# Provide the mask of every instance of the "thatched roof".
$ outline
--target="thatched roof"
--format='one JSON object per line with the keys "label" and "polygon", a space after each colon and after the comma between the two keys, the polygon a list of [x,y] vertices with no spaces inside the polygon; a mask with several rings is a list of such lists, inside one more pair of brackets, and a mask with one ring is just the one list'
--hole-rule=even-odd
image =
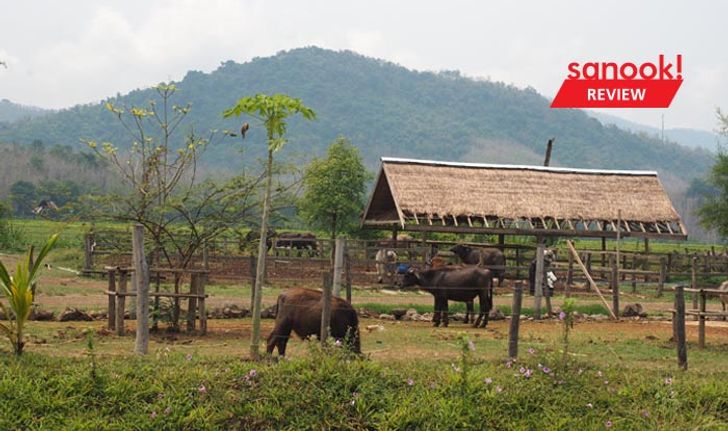
{"label": "thatched roof", "polygon": [[405,159],[383,158],[378,180],[361,224],[370,227],[396,227],[407,230],[421,230],[555,235],[598,236],[615,237],[618,224],[623,236],[686,238],[686,232],[679,216],[663,188],[656,171],[636,171],[596,170],[528,166],[455,163]]}

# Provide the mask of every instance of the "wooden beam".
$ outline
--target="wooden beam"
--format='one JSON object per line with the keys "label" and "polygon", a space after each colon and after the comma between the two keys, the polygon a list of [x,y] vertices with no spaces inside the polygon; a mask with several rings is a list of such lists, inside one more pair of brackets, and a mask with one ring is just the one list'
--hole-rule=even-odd
{"label": "wooden beam", "polygon": [[618,319],[605,299],[598,287],[589,273],[586,267],[583,263],[576,250],[571,240],[566,241],[568,247],[574,258],[574,260],[577,264],[582,270],[592,288],[596,292],[607,309],[615,320]]}

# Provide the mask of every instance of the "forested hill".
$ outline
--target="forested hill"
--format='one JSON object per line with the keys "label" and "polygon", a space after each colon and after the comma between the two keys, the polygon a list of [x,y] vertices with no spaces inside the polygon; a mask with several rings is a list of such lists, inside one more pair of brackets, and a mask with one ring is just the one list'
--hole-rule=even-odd
{"label": "forested hill", "polygon": [[[280,92],[300,98],[317,112],[318,120],[305,124],[296,119],[289,128],[289,139],[293,143],[282,152],[286,157],[308,157],[323,154],[325,148],[337,135],[345,135],[360,148],[369,166],[375,168],[379,156],[392,156],[499,163],[541,164],[547,138],[557,137],[551,165],[599,168],[652,169],[660,171],[665,183],[678,190],[691,178],[704,175],[712,162],[712,156],[706,151],[689,149],[603,125],[579,110],[557,110],[549,108],[549,101],[532,89],[520,89],[500,83],[462,77],[458,72],[418,72],[384,61],[366,57],[350,52],[338,52],[317,48],[300,48],[241,64],[229,61],[210,73],[191,71],[177,84],[180,90],[176,97],[177,104],[192,103],[190,118],[198,131],[213,128],[238,129],[241,119],[222,120],[221,112],[243,95]],[[21,142],[43,141],[46,145],[63,144],[80,145],[81,137],[123,143],[127,138],[113,116],[100,103],[75,107],[34,119],[0,125],[0,141]],[[207,161],[218,167],[236,167],[242,160],[253,161],[262,156],[264,132],[252,122],[253,127],[244,144],[238,141],[208,149]],[[121,105],[139,105],[155,97],[154,89],[144,89],[111,99]]]}

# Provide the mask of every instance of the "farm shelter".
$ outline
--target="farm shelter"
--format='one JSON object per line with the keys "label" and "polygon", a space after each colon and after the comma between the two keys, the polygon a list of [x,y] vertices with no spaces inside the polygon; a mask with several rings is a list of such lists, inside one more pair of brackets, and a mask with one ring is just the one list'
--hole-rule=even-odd
{"label": "farm shelter", "polygon": [[[381,168],[373,191],[362,218],[362,228],[432,232],[498,234],[502,244],[504,235],[519,235],[534,236],[538,239],[536,275],[536,315],[540,316],[541,280],[545,237],[586,237],[609,238],[635,237],[683,240],[687,238],[686,229],[663,187],[655,171],[598,170],[516,165],[497,165],[390,158],[382,158]],[[618,291],[614,297],[614,312],[618,313]]]}
{"label": "farm shelter", "polygon": [[382,158],[381,170],[362,219],[362,226],[366,228],[417,231],[543,236],[566,236],[616,238],[618,229],[621,237],[635,237],[685,240],[688,236],[685,227],[663,188],[656,171],[597,170],[515,165],[497,165],[390,158]]}

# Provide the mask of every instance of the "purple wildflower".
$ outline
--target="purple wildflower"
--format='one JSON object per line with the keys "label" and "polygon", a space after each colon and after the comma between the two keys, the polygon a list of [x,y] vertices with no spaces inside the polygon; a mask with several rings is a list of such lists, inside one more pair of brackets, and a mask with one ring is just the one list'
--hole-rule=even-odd
{"label": "purple wildflower", "polygon": [[408,378],[407,383],[408,386],[413,386],[414,384],[414,380],[412,378]]}
{"label": "purple wildflower", "polygon": [[530,369],[527,369],[525,373],[524,372],[524,377],[529,378],[530,378],[533,373],[534,372]]}
{"label": "purple wildflower", "polygon": [[566,313],[562,311],[559,314],[559,320],[563,320],[562,321],[566,318]]}
{"label": "purple wildflower", "polygon": [[586,407],[591,408],[593,408],[593,404],[592,403],[588,403],[587,402]]}
{"label": "purple wildflower", "polygon": [[542,369],[542,371],[546,374],[550,374],[552,370],[548,367],[544,366]]}
{"label": "purple wildflower", "polygon": [[340,347],[342,344],[341,340],[339,340],[337,339],[334,344],[336,347]]}
{"label": "purple wildflower", "polygon": [[672,385],[673,381],[671,377],[668,377],[664,379],[664,383],[667,385]]}
{"label": "purple wildflower", "polygon": [[526,372],[526,368],[522,366],[522,367],[519,368],[519,372],[522,374],[524,374]]}
{"label": "purple wildflower", "polygon": [[604,382],[605,385],[608,385],[609,383],[608,379],[607,381],[606,379]]}
{"label": "purple wildflower", "polygon": [[641,416],[645,417],[646,418],[650,416],[650,414],[648,410],[644,409],[641,412]]}
{"label": "purple wildflower", "polygon": [[613,422],[611,420],[607,420],[605,423],[605,425],[607,428],[611,428],[613,426]]}
{"label": "purple wildflower", "polygon": [[187,361],[191,361],[193,359],[193,355],[190,353],[188,353],[185,358]]}
{"label": "purple wildflower", "polygon": [[493,378],[487,377],[484,379],[484,383],[488,385],[492,384],[493,380],[491,379]]}
{"label": "purple wildflower", "polygon": [[198,388],[198,392],[201,394],[205,394],[207,393],[207,389],[204,384],[201,384]]}
{"label": "purple wildflower", "polygon": [[531,349],[530,347],[527,351],[528,353],[533,355],[536,351],[535,349],[531,347]]}
{"label": "purple wildflower", "polygon": [[506,368],[511,368],[513,364],[513,361],[509,360],[510,361],[507,361],[505,365],[506,365]]}
{"label": "purple wildflower", "polygon": [[157,415],[156,411],[152,411],[150,415],[150,419],[154,419],[158,416]]}
{"label": "purple wildflower", "polygon": [[497,393],[501,393],[503,392],[503,388],[500,386],[496,386],[495,392]]}
{"label": "purple wildflower", "polygon": [[597,371],[597,377],[602,377],[603,375],[604,374],[600,371]]}
{"label": "purple wildflower", "polygon": [[472,340],[468,340],[468,348],[469,350],[474,352],[475,350],[475,346]]}
{"label": "purple wildflower", "polygon": [[248,373],[247,377],[248,376],[251,379],[253,379],[257,377],[257,370],[255,369],[251,369]]}

